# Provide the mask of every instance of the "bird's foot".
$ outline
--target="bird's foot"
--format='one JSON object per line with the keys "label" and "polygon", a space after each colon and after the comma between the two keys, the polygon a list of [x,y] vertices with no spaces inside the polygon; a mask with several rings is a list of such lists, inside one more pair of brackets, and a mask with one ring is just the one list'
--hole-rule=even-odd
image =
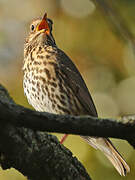
{"label": "bird's foot", "polygon": [[63,134],[65,135],[61,138],[60,143],[60,144],[64,144],[63,143],[66,139],[68,135],[69,134]]}

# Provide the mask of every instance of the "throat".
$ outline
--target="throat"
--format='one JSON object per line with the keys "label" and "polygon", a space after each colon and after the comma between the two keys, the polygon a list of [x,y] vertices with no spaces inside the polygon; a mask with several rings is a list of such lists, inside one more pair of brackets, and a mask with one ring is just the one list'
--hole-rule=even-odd
{"label": "throat", "polygon": [[56,44],[52,34],[48,35],[47,36],[46,45],[47,45],[51,46],[56,47]]}

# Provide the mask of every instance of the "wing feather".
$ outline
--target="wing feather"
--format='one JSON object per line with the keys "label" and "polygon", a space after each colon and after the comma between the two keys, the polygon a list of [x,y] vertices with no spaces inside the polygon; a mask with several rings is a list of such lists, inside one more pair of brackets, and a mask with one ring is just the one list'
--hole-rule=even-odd
{"label": "wing feather", "polygon": [[89,116],[90,115],[97,117],[97,112],[91,96],[87,87],[81,75],[78,70],[74,64],[70,59],[64,52],[59,49],[58,48],[57,58],[58,64],[61,71],[66,77],[66,79],[65,79],[68,86],[70,87],[77,97],[79,101],[85,109]]}

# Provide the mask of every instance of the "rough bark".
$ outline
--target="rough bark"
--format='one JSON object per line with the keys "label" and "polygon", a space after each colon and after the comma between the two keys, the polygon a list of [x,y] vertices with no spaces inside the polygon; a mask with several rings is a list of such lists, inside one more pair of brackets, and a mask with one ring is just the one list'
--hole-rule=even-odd
{"label": "rough bark", "polygon": [[[24,175],[28,177],[28,179],[35,180],[90,180],[90,178],[82,164],[78,161],[76,157],[74,157],[70,151],[62,145],[60,145],[56,137],[48,134],[44,132],[35,131],[27,128],[20,127],[16,127],[17,123],[12,123],[20,119],[19,117],[21,114],[21,118],[25,118],[25,116],[27,111],[27,116],[31,116],[32,111],[17,105],[13,101],[9,96],[6,90],[0,85],[0,151],[1,153],[0,162],[3,169],[7,169],[12,167],[18,170]],[[40,112],[38,115],[40,116]]]}
{"label": "rough bark", "polygon": [[[65,133],[70,134],[85,135],[89,136],[106,137],[110,137],[128,140],[129,142],[131,141],[133,146],[135,147],[135,143],[134,139],[135,135],[135,115],[124,116],[120,118],[113,119],[109,119],[97,118],[89,116],[80,116],[60,115],[52,114],[45,112],[40,112],[34,111],[16,104],[11,99],[8,95],[6,91],[1,89],[2,92],[2,96],[0,93],[0,111],[1,117],[0,117],[4,122],[8,122],[13,124],[14,126],[18,127],[22,127],[29,128],[34,130],[52,132]],[[3,95],[5,92],[8,96]]]}
{"label": "rough bark", "polygon": [[9,96],[6,90],[1,86],[0,87],[0,148],[1,156],[0,161],[3,169],[5,169],[13,167],[32,180],[61,180],[89,180],[90,178],[83,166],[72,154],[69,150],[62,145],[60,145],[56,137],[43,132],[38,131],[57,132],[71,134],[85,135],[101,137],[110,137],[123,139],[127,140],[135,148],[135,115],[125,116],[121,118],[114,119],[110,119],[96,118],[89,116],[81,116],[57,115],[44,112],[37,112],[21,106],[14,103],[14,102]]}

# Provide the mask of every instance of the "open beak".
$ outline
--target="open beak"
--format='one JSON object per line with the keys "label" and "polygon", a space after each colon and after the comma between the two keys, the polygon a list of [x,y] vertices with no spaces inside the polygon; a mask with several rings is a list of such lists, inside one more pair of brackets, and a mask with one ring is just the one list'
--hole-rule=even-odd
{"label": "open beak", "polygon": [[49,26],[47,20],[47,13],[45,13],[42,20],[41,21],[39,25],[38,25],[36,30],[39,31],[43,31],[45,34],[50,35],[50,31]]}

